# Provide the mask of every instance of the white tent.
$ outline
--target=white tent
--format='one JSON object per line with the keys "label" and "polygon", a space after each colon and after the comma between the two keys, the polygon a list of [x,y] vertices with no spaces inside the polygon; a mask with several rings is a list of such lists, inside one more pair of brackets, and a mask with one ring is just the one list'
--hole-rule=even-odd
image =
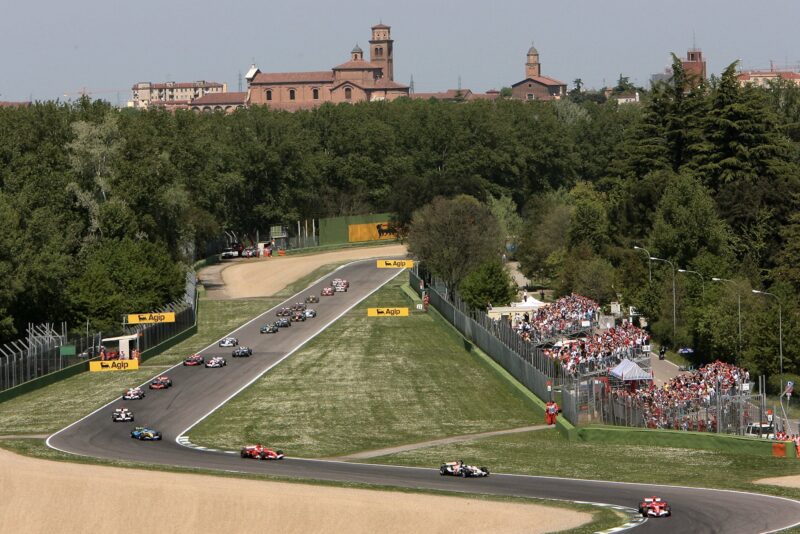
{"label": "white tent", "polygon": [[625,359],[608,373],[614,377],[625,381],[648,380],[652,380],[652,377],[650,373],[644,370],[631,360]]}

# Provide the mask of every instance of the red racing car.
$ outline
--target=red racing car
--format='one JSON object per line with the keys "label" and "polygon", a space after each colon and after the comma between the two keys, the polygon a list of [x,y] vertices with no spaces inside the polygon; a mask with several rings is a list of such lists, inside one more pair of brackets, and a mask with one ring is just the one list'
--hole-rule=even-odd
{"label": "red racing car", "polygon": [[644,498],[639,504],[638,511],[644,517],[671,517],[671,508],[667,502],[656,496]]}
{"label": "red racing car", "polygon": [[333,296],[334,294],[334,288],[332,287],[324,287],[321,292],[321,296]]}
{"label": "red racing car", "polygon": [[163,376],[156,377],[149,385],[149,389],[166,389],[172,386],[172,381],[167,376],[161,375]]}
{"label": "red racing car", "polygon": [[280,450],[274,450],[263,446],[259,444],[255,445],[249,445],[242,448],[240,453],[242,458],[248,458],[264,460],[280,460],[284,458],[284,453]]}
{"label": "red racing car", "polygon": [[185,359],[183,363],[184,366],[199,366],[204,364],[204,357],[198,354],[192,354]]}

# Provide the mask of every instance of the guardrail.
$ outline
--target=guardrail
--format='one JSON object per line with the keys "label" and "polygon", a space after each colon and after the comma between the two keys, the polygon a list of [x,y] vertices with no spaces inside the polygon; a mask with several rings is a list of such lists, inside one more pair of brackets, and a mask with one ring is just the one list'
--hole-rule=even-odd
{"label": "guardrail", "polygon": [[[529,359],[535,351],[530,351],[524,356],[505,343],[511,342],[520,348],[525,342],[512,332],[513,337],[509,336],[507,330],[502,340],[497,334],[503,335],[503,331],[495,327],[494,321],[489,319],[488,324],[455,296],[454,302],[450,302],[433,287],[428,287],[427,292],[430,298],[430,304],[467,339],[472,342],[506,370],[516,379],[541,399],[549,399],[551,394],[548,390],[548,376],[534,366]],[[420,285],[421,279],[416,273],[416,268],[409,272],[410,285],[420,297],[423,290]],[[554,363],[545,359],[539,350],[541,364]]]}

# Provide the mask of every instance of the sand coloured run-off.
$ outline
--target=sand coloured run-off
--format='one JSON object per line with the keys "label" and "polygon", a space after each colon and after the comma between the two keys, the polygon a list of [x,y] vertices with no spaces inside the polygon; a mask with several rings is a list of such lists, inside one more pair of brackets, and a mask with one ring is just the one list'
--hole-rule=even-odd
{"label": "sand coloured run-off", "polygon": [[305,276],[322,266],[335,263],[371,258],[405,257],[408,251],[404,245],[386,245],[377,247],[353,248],[312,255],[303,255],[228,261],[208,267],[200,271],[199,277],[204,283],[211,282],[207,287],[207,298],[217,299],[259,297],[274,295],[288,284]]}
{"label": "sand coloured run-off", "polygon": [[772,485],[793,488],[800,488],[800,475],[789,475],[791,476],[774,477],[761,479],[753,481],[753,483],[758,484]]}
{"label": "sand coloured run-off", "polygon": [[591,514],[533,504],[501,503],[474,499],[331,487],[150,471],[40,460],[0,450],[0,486],[3,496],[0,500],[0,531],[20,533],[121,533],[163,530],[173,533],[349,533],[440,533],[465,532],[535,534],[573,528],[591,520]]}

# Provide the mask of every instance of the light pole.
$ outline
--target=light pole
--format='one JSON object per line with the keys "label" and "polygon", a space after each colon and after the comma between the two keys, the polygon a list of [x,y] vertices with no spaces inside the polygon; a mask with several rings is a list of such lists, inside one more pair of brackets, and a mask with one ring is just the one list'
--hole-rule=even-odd
{"label": "light pole", "polygon": [[664,259],[651,256],[650,255],[649,260],[655,261],[659,261],[664,262],[669,264],[672,269],[672,284],[673,306],[673,343],[677,343],[676,336],[676,303],[675,280],[675,276],[676,274],[674,264],[669,260]]}
{"label": "light pole", "polygon": [[648,258],[648,263],[649,281],[651,284],[652,280],[652,277],[651,264],[650,260],[652,259],[650,254],[648,250],[642,247],[636,246],[632,247],[636,250],[641,250],[645,252],[647,254]]}
{"label": "light pole", "polygon": [[704,277],[699,272],[691,270],[682,269],[678,269],[677,272],[682,273],[690,273],[695,274],[700,277],[701,281],[701,292],[702,298],[704,301]]}
{"label": "light pole", "polygon": [[[737,363],[740,363],[741,353],[742,326],[741,321],[741,293],[737,290],[737,298],[738,320],[738,332],[737,355]],[[712,277],[712,281],[735,284],[733,280],[720,278],[716,277]]]}
{"label": "light pole", "polygon": [[764,291],[761,291],[753,289],[752,293],[757,294],[774,297],[778,304],[779,310],[779,348],[780,382],[780,393],[782,396],[784,391],[783,378],[783,370],[782,347],[782,308],[780,300],[775,294]]}

